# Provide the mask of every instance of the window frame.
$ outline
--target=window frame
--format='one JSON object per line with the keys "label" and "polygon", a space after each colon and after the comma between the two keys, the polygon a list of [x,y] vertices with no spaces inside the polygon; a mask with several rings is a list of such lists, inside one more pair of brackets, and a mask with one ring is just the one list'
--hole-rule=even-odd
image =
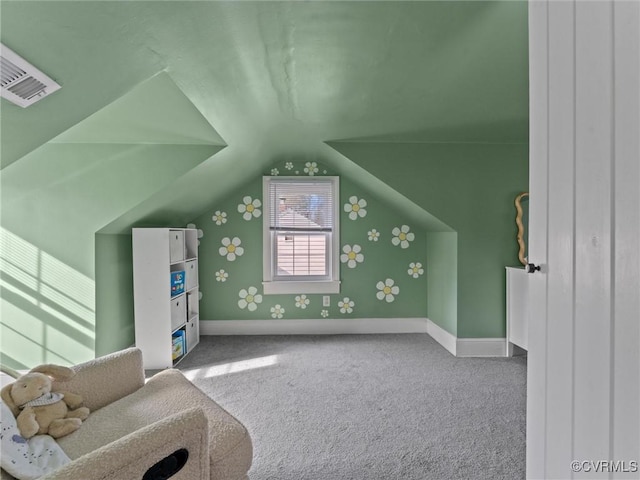
{"label": "window frame", "polygon": [[[338,176],[263,176],[263,291],[264,295],[277,294],[331,294],[340,293],[340,263],[339,259],[340,239],[340,192]],[[270,201],[269,190],[272,182],[284,182],[282,181],[303,182],[310,182],[327,181],[331,183],[333,202],[333,221],[327,248],[329,258],[327,262],[329,273],[326,278],[320,279],[316,278],[304,279],[289,277],[285,279],[274,278],[273,272],[277,247],[274,241],[275,235],[270,229],[270,219],[272,206]]]}

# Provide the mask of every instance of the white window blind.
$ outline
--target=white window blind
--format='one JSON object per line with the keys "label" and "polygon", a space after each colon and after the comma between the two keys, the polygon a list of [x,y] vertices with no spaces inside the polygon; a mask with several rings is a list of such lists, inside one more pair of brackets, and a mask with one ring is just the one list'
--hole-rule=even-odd
{"label": "white window blind", "polygon": [[331,232],[333,228],[333,190],[331,181],[325,181],[303,182],[291,180],[276,181],[272,180],[269,185],[270,217],[270,230],[274,231]]}
{"label": "white window blind", "polygon": [[330,235],[333,229],[333,192],[331,180],[320,181],[271,180],[269,188],[269,199],[270,205],[269,224],[274,249],[273,256],[273,278],[304,277],[322,279],[327,278],[330,273],[329,258]]}

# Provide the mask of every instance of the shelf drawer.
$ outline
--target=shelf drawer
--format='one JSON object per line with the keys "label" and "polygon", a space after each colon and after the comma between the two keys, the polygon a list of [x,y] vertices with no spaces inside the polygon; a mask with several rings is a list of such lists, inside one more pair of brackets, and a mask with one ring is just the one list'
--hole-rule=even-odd
{"label": "shelf drawer", "polygon": [[186,339],[187,351],[190,352],[193,347],[198,344],[199,340],[199,321],[197,316],[195,318],[188,322],[186,326]]}
{"label": "shelf drawer", "polygon": [[186,276],[185,287],[187,291],[192,289],[198,286],[198,264],[197,260],[193,260],[185,262],[185,268]]}
{"label": "shelf drawer", "polygon": [[185,323],[187,318],[186,301],[186,297],[183,295],[179,297],[171,300],[171,330],[174,330],[179,327]]}
{"label": "shelf drawer", "polygon": [[169,233],[170,262],[172,263],[184,260],[185,258],[185,254],[184,231],[170,230]]}

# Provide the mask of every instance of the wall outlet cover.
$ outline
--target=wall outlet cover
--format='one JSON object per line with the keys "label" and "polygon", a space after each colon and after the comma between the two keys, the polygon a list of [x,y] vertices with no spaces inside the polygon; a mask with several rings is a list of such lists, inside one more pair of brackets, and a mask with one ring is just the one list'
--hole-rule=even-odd
{"label": "wall outlet cover", "polygon": [[330,305],[330,296],[323,296],[323,307],[329,307]]}

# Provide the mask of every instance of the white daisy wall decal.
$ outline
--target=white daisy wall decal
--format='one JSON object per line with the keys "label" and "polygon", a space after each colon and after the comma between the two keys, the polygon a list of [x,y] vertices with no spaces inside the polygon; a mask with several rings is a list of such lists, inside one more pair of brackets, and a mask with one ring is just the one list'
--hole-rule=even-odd
{"label": "white daisy wall decal", "polygon": [[273,168],[272,170],[271,168],[271,175],[274,176],[278,176],[279,174],[279,170],[277,168]]}
{"label": "white daisy wall decal", "polygon": [[286,162],[285,164],[285,168],[288,170],[292,170],[294,167],[293,163],[291,162]]}
{"label": "white daisy wall decal", "polygon": [[367,205],[366,199],[360,199],[356,196],[351,196],[349,199],[349,203],[344,204],[344,210],[348,215],[350,220],[355,220],[366,216],[367,212],[365,208]]}
{"label": "white daisy wall decal", "polygon": [[262,303],[262,295],[258,294],[257,287],[251,286],[246,289],[240,289],[239,294],[240,300],[238,301],[238,305],[240,309],[246,308],[250,311],[255,311],[257,308],[257,304]]}
{"label": "white daisy wall decal", "polygon": [[270,309],[272,318],[275,318],[282,319],[285,312],[285,310],[281,305],[277,304],[275,306]]}
{"label": "white daisy wall decal", "polygon": [[376,297],[380,300],[385,300],[388,304],[394,301],[396,295],[398,295],[400,290],[399,286],[395,285],[394,279],[387,278],[384,282],[380,281],[375,285],[378,290]]}
{"label": "white daisy wall decal", "polygon": [[378,241],[380,236],[380,232],[375,229],[373,229],[367,232],[368,238],[369,239],[367,240],[376,242]]}
{"label": "white daisy wall decal", "polygon": [[300,295],[295,297],[295,305],[297,308],[306,309],[310,302],[309,297],[308,299],[306,295]]}
{"label": "white daisy wall decal", "polygon": [[199,229],[197,229],[196,225],[192,223],[188,224],[187,224],[186,228],[191,229],[196,229],[197,231],[198,246],[199,244],[200,246],[200,241],[201,240],[198,240],[204,236],[204,234],[203,230]]}
{"label": "white daisy wall decal", "polygon": [[224,237],[221,241],[223,246],[219,248],[219,254],[226,257],[228,261],[235,261],[236,257],[242,256],[244,252],[244,248],[240,246],[242,241],[237,237],[233,237],[231,240],[229,237]]}
{"label": "white daisy wall decal", "polygon": [[187,224],[186,228],[191,229],[196,229],[197,231],[197,238],[202,238],[204,235],[203,230],[197,228],[196,224],[190,223],[191,224]]}
{"label": "white daisy wall decal", "polygon": [[327,318],[329,315],[329,311],[325,309],[323,309],[320,314],[323,318]]}
{"label": "white daisy wall decal", "polygon": [[212,217],[212,220],[219,226],[227,222],[227,216],[226,212],[218,211],[216,211]]}
{"label": "white daisy wall decal", "polygon": [[414,278],[418,278],[424,273],[424,269],[422,268],[422,264],[419,262],[413,262],[409,264],[408,274]]}
{"label": "white daisy wall decal", "polygon": [[260,217],[262,213],[260,209],[262,205],[261,201],[258,198],[254,199],[250,196],[245,196],[243,199],[243,203],[238,205],[237,209],[240,214],[242,212],[244,220],[248,221],[254,218]]}
{"label": "white daisy wall decal", "polygon": [[400,228],[398,227],[393,228],[392,233],[393,237],[391,241],[394,246],[400,245],[401,248],[405,249],[409,247],[411,241],[415,239],[414,233],[410,232],[410,227],[406,225],[402,225]]}
{"label": "white daisy wall decal", "polygon": [[215,272],[216,280],[216,281],[221,282],[226,282],[226,281],[229,276],[229,274],[223,269],[220,270]]}
{"label": "white daisy wall decal", "polygon": [[314,176],[319,170],[316,162],[306,162],[305,164],[304,173],[305,173],[310,176]]}
{"label": "white daisy wall decal", "polygon": [[340,310],[340,312],[344,314],[347,313],[352,313],[355,305],[355,302],[348,297],[344,297],[341,301],[338,302],[338,306]]}
{"label": "white daisy wall decal", "polygon": [[362,263],[364,260],[364,256],[361,252],[361,248],[360,245],[355,244],[352,246],[348,245],[344,245],[342,249],[344,253],[340,255],[340,259],[342,263],[347,263],[348,268],[355,268],[357,265],[357,263]]}

